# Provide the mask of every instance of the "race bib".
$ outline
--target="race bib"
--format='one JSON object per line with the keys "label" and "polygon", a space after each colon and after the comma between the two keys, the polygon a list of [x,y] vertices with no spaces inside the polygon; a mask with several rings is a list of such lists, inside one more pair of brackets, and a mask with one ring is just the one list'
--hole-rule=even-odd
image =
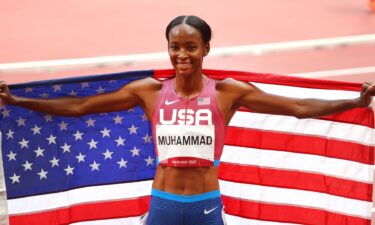
{"label": "race bib", "polygon": [[156,142],[158,151],[159,163],[162,165],[180,167],[209,166],[213,165],[214,157],[215,131],[214,125],[156,125]]}

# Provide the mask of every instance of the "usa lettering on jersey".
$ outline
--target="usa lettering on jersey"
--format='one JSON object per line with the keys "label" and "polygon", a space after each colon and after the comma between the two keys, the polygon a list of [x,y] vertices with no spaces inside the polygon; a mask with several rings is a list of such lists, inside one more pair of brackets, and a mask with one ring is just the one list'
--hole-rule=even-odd
{"label": "usa lettering on jersey", "polygon": [[173,162],[174,165],[195,166],[190,163],[191,162],[199,163],[201,160],[214,162],[215,127],[212,122],[212,113],[210,109],[200,109],[196,110],[190,109],[172,109],[168,115],[164,109],[159,109],[159,125],[156,125],[156,142],[158,150],[158,155],[160,163]]}
{"label": "usa lettering on jersey", "polygon": [[175,124],[176,122],[181,125],[183,124],[186,125],[199,125],[203,123],[200,123],[206,121],[208,125],[212,125],[212,112],[208,109],[200,109],[195,112],[194,110],[190,109],[172,109],[172,113],[171,118],[165,118],[165,114],[164,109],[160,109],[160,124],[167,125]]}

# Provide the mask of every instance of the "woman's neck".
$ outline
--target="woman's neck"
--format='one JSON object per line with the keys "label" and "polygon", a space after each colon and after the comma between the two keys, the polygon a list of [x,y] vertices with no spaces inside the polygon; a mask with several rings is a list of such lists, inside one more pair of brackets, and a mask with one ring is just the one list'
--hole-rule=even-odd
{"label": "woman's neck", "polygon": [[201,73],[200,73],[196,75],[186,76],[182,76],[176,75],[175,80],[174,87],[177,94],[181,97],[188,99],[198,96],[203,88],[205,81],[206,77]]}

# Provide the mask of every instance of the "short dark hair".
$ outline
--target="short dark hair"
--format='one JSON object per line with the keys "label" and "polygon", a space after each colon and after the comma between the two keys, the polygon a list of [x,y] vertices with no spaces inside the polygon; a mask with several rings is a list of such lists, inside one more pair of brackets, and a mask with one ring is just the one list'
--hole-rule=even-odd
{"label": "short dark hair", "polygon": [[206,43],[210,42],[211,38],[211,29],[209,25],[202,19],[196,16],[192,15],[186,16],[187,15],[182,15],[175,18],[170,22],[166,28],[166,39],[169,40],[169,33],[172,28],[178,25],[183,24],[187,24],[191,26],[200,31],[202,38],[203,42]]}

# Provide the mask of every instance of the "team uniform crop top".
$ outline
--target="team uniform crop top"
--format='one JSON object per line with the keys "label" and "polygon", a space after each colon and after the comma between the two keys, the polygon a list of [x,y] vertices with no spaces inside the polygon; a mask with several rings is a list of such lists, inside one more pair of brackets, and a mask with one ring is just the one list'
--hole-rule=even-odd
{"label": "team uniform crop top", "polygon": [[174,88],[174,78],[163,81],[163,86],[154,109],[153,108],[152,123],[153,135],[158,163],[163,166],[184,167],[218,166],[223,149],[225,138],[226,123],[218,107],[215,94],[216,88],[216,81],[209,78],[205,79],[205,84],[200,94],[196,97],[187,100],[177,95]]}

